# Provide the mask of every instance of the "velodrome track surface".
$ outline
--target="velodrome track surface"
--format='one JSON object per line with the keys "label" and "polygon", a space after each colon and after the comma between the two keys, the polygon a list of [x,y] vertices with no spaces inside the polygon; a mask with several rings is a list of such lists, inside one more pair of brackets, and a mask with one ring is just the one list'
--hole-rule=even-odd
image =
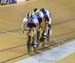
{"label": "velodrome track surface", "polygon": [[[28,9],[28,11],[31,11],[34,7],[32,6],[35,6],[31,3],[32,5],[31,4],[31,8],[30,10],[29,6],[25,6],[29,4],[26,3],[25,5],[24,3],[22,4],[19,6],[19,4],[15,5],[5,6],[0,7],[0,15],[1,13],[0,18],[0,24],[1,22],[0,27],[0,63],[15,63],[15,62],[25,58],[30,57],[27,52],[26,49],[26,36],[24,35],[22,35],[21,28],[22,19],[24,15],[25,12],[26,14],[27,10],[24,9]],[[71,9],[73,10],[69,10],[71,11],[64,10],[66,8],[62,6],[60,7],[63,7],[60,9],[55,9],[55,6],[52,5],[54,5],[58,6],[59,5],[54,3],[56,2],[52,2],[52,0],[50,4],[53,16],[52,15],[53,20],[52,25],[53,34],[51,38],[51,45],[49,47],[52,48],[62,44],[66,42],[68,41],[66,40],[75,39],[75,21],[74,17],[75,13],[71,13],[75,10]],[[36,4],[37,8],[38,7],[40,6],[37,6],[41,4],[41,7],[39,8],[44,7],[49,9],[49,10],[51,9],[43,4],[46,4],[50,1],[47,2],[44,0],[43,1],[41,0],[39,4]],[[62,9],[64,12],[62,14],[61,12],[63,12],[61,10]],[[44,49],[46,50],[48,49],[48,47],[46,48]],[[45,51],[41,49],[40,51]],[[42,4],[41,3],[42,1],[44,3]],[[58,11],[60,11],[61,11],[59,14]],[[8,11],[9,9],[10,11],[10,12]],[[35,4],[34,1],[33,3]],[[73,3],[71,4],[73,5]],[[71,7],[73,8],[73,6]],[[25,8],[26,7],[28,8]],[[63,14],[64,13],[66,14]]]}
{"label": "velodrome track surface", "polygon": [[[52,42],[52,40],[50,41],[54,44],[49,46],[46,48],[47,50],[48,47],[52,47],[53,45],[53,47],[63,44],[65,40],[66,41],[72,39],[74,39],[75,37],[71,36],[66,39],[63,39],[61,43],[60,41],[58,42],[54,40],[56,38],[62,37],[67,35],[74,34],[75,32],[75,30],[72,31],[59,35],[55,36],[54,35],[53,39],[55,42]],[[26,45],[27,44],[22,44],[12,47],[7,48],[0,50],[0,53],[3,53],[7,51],[16,52],[17,52],[17,49],[20,48],[24,48]],[[5,62],[3,63],[8,62],[10,61],[18,58],[23,56],[28,55],[28,53],[24,53],[22,54],[11,58],[1,61],[1,63]],[[16,31],[11,31],[13,32],[6,32],[8,33],[12,33]],[[59,24],[63,24],[65,23],[61,23]],[[42,50],[41,48],[40,50]],[[3,33],[2,32],[2,34],[3,34]],[[25,49],[23,49],[23,50],[24,50]],[[19,50],[18,49],[18,51],[19,51]]]}
{"label": "velodrome track surface", "polygon": [[[74,61],[75,55],[75,40],[70,40],[72,41],[67,41],[69,42],[62,45],[60,45],[56,47],[45,51],[39,54],[37,54],[31,57],[21,60],[15,63],[59,63],[57,62],[61,63],[75,63],[75,59]],[[65,59],[63,59],[64,57]],[[65,58],[65,57],[66,57],[67,58]],[[36,58],[36,59],[35,60],[35,58]],[[61,61],[62,61],[63,62],[61,62]]]}

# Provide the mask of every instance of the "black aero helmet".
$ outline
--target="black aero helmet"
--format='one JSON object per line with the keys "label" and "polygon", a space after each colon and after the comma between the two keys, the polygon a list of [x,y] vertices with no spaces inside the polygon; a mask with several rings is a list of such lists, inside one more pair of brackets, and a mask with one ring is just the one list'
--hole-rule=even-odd
{"label": "black aero helmet", "polygon": [[26,13],[26,17],[28,18],[29,17],[29,13]]}
{"label": "black aero helmet", "polygon": [[42,10],[46,10],[43,8],[39,9]]}
{"label": "black aero helmet", "polygon": [[40,11],[45,12],[45,9],[43,8],[41,8]]}
{"label": "black aero helmet", "polygon": [[33,10],[35,13],[38,9],[39,8],[34,8]]}
{"label": "black aero helmet", "polygon": [[28,18],[32,17],[32,13],[30,12],[26,14],[27,19]]}

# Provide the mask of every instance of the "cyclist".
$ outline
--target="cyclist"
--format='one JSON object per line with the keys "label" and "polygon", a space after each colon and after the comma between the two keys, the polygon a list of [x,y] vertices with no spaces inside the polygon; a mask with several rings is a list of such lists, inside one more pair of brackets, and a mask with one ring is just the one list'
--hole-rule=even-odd
{"label": "cyclist", "polygon": [[23,20],[23,29],[24,27],[23,32],[24,34],[24,30],[28,30],[30,32],[27,33],[28,37],[27,48],[29,53],[30,52],[33,50],[30,48],[34,47],[33,48],[36,53],[38,43],[37,42],[37,38],[36,40],[37,34],[37,32],[36,32],[38,28],[38,24],[39,26],[38,21],[38,20],[36,15],[32,15],[32,13],[27,13],[25,18]]}
{"label": "cyclist", "polygon": [[33,13],[38,16],[39,26],[38,34],[39,36],[38,37],[40,42],[44,45],[44,38],[43,38],[45,30],[45,20],[43,12],[36,8],[34,10],[33,8]]}
{"label": "cyclist", "polygon": [[46,30],[44,34],[46,36],[47,34],[47,39],[49,42],[50,34],[52,33],[51,26],[51,14],[47,9],[41,8],[40,11],[42,11],[44,15],[45,21],[45,28]]}

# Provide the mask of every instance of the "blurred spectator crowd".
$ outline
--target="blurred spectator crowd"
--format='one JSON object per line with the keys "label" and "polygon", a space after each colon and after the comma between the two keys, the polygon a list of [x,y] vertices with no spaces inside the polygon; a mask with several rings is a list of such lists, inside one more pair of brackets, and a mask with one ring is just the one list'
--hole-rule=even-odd
{"label": "blurred spectator crowd", "polygon": [[16,0],[0,0],[0,5],[12,4],[16,3]]}

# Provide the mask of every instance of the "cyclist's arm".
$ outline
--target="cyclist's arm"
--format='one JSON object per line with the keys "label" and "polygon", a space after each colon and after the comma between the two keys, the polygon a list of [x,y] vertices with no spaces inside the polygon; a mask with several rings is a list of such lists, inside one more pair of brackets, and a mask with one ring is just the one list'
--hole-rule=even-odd
{"label": "cyclist's arm", "polygon": [[22,27],[22,31],[24,34],[24,31],[28,31],[29,30],[27,26],[27,18],[24,18],[23,20]]}

